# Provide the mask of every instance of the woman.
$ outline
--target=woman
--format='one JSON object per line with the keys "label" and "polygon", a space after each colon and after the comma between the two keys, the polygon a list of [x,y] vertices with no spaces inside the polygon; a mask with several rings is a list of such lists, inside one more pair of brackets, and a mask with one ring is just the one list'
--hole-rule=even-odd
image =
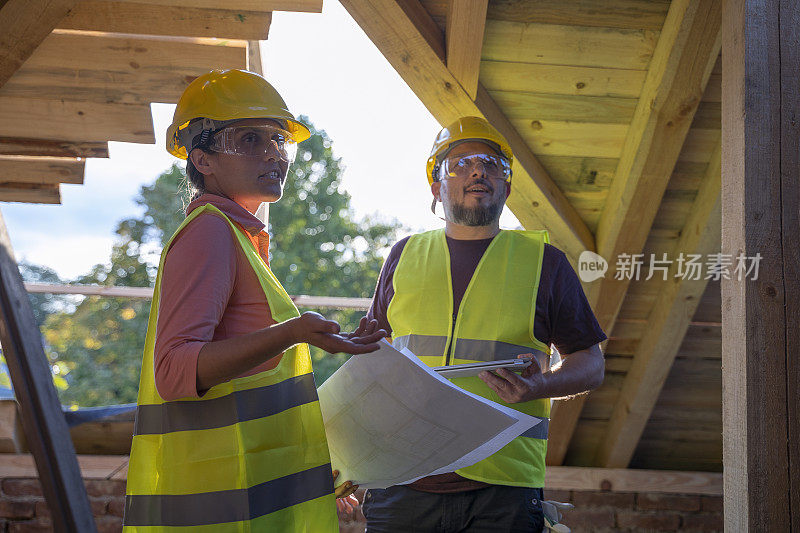
{"label": "woman", "polygon": [[126,531],[164,531],[176,528],[219,532],[282,531],[336,531],[337,525],[334,498],[348,495],[355,489],[349,481],[334,489],[329,455],[306,342],[330,352],[365,353],[374,351],[384,332],[364,319],[355,333],[340,336],[338,324],[315,313],[300,314],[267,265],[269,239],[262,222],[253,215],[261,203],[278,201],[298,143],[310,137],[309,129],[295,119],[276,90],[259,75],[243,70],[211,71],[190,84],[182,95],[167,135],[167,151],[187,160],[187,174],[196,194],[187,208],[187,218],[164,249],[154,294],[142,368],[136,424],[129,469],[124,525]]}

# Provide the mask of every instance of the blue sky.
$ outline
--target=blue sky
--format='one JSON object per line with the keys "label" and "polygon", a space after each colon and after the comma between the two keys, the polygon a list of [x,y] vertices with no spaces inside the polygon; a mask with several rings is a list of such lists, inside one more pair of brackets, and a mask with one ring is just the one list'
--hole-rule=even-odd
{"label": "blue sky", "polygon": [[[395,218],[414,230],[437,228],[444,224],[429,211],[431,196],[424,173],[426,158],[440,126],[339,3],[334,0],[325,0],[323,14],[274,13],[269,39],[262,44],[265,77],[276,87],[294,113],[307,115],[318,128],[325,129],[333,141],[333,149],[346,165],[341,184],[352,195],[352,205],[359,216],[377,212],[383,216]],[[119,219],[140,214],[133,200],[142,184],[151,183],[158,174],[177,161],[164,150],[164,133],[171,120],[174,105],[152,104],[157,143],[153,145],[110,143],[110,159],[88,159],[84,186],[61,185],[62,206],[0,203],[17,257],[48,266],[67,277],[74,277],[107,260],[113,241],[113,231]],[[517,227],[517,221],[507,209],[501,221],[503,227]]]}

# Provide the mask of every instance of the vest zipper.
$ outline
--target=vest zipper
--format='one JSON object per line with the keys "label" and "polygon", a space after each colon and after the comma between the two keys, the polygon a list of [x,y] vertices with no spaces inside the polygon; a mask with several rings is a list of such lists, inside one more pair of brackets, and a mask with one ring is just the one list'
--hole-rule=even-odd
{"label": "vest zipper", "polygon": [[457,316],[453,315],[452,320],[450,337],[450,341],[445,358],[445,366],[451,364],[451,356],[453,344],[455,343],[455,328],[456,324]]}

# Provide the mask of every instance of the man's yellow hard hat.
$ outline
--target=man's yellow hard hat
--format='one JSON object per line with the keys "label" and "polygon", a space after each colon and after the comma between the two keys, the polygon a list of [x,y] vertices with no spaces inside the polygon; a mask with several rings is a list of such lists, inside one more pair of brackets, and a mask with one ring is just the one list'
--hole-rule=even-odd
{"label": "man's yellow hard hat", "polygon": [[459,119],[441,130],[437,136],[428,159],[426,169],[429,185],[437,180],[438,167],[449,150],[456,145],[468,141],[481,141],[491,146],[507,159],[510,166],[513,161],[513,153],[508,142],[489,122],[482,118],[473,116],[466,116]]}
{"label": "man's yellow hard hat", "polygon": [[178,158],[187,159],[187,152],[194,137],[206,130],[216,130],[233,121],[245,119],[260,118],[272,119],[280,122],[298,143],[310,137],[310,132],[307,126],[296,120],[275,88],[265,79],[257,73],[238,69],[229,70],[213,70],[195,79],[184,91],[177,105],[172,122],[167,131],[166,142],[167,151]]}

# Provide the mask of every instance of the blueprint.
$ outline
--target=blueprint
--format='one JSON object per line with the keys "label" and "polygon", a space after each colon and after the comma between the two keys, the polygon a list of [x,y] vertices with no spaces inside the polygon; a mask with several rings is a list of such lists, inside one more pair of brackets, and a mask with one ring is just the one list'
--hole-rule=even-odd
{"label": "blueprint", "polygon": [[537,424],[540,420],[465,391],[435,373],[408,350],[398,351],[388,342],[382,340],[380,349],[373,353],[353,356],[319,388],[319,398],[330,450],[333,468],[340,470],[339,482],[349,480],[363,488],[380,488],[407,483],[428,475],[449,472],[471,465],[493,454],[521,434]]}

